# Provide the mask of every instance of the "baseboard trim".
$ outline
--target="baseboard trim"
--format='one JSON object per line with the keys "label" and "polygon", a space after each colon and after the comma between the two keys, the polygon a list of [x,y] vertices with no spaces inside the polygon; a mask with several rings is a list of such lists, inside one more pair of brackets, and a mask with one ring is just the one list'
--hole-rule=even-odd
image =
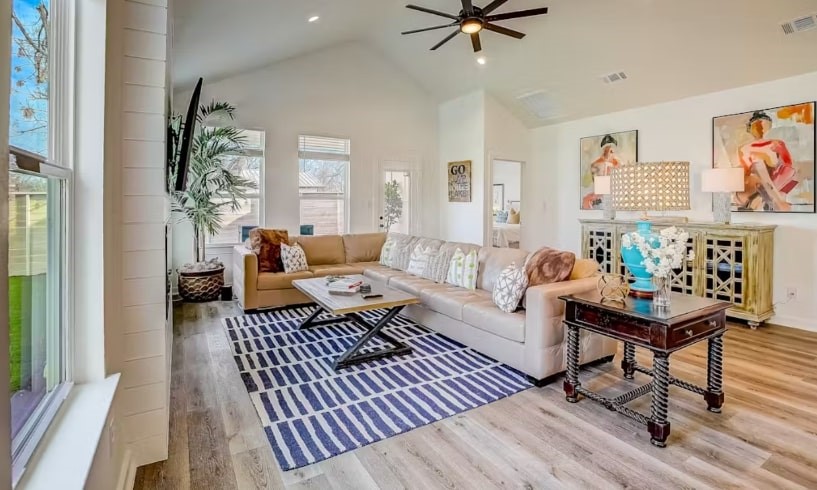
{"label": "baseboard trim", "polygon": [[130,449],[125,449],[122,466],[120,472],[116,488],[119,490],[132,490],[134,486],[137,467],[136,462]]}
{"label": "baseboard trim", "polygon": [[806,331],[817,332],[817,322],[813,318],[809,318],[785,315],[776,315],[768,320],[768,323]]}

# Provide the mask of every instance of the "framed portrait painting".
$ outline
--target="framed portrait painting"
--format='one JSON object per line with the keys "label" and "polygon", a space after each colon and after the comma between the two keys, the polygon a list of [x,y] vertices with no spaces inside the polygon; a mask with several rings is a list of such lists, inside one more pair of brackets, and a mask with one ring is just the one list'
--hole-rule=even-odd
{"label": "framed portrait painting", "polygon": [[581,138],[580,143],[580,209],[585,210],[602,209],[602,200],[600,195],[596,195],[594,191],[594,177],[610,175],[613,169],[621,165],[638,161],[638,130],[632,130],[623,132],[611,133]]}
{"label": "framed portrait painting", "polygon": [[741,212],[809,213],[815,213],[815,122],[815,101],[718,117],[713,118],[713,168],[740,167],[744,172],[744,191],[732,193],[732,211]]}
{"label": "framed portrait painting", "polygon": [[448,192],[449,202],[471,202],[471,161],[448,162]]}

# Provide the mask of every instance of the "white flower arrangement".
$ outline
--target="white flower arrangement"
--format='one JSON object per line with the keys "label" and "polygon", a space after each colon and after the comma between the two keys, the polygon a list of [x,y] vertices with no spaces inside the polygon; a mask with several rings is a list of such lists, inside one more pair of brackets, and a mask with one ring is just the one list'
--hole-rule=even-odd
{"label": "white flower arrangement", "polygon": [[644,259],[641,264],[655,277],[664,278],[670,277],[671,270],[681,268],[685,260],[694,260],[694,252],[688,251],[686,246],[689,234],[682,229],[673,226],[661,230],[658,237],[644,237],[636,231],[622,235],[622,246],[628,249],[636,247]]}

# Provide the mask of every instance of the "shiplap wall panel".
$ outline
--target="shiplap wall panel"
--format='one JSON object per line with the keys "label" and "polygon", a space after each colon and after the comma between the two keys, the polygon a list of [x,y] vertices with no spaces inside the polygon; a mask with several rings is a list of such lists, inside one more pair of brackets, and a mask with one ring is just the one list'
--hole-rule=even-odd
{"label": "shiplap wall panel", "polygon": [[164,250],[147,250],[143,251],[123,252],[123,278],[128,279],[158,277],[163,277],[166,275],[165,268],[166,255]]}
{"label": "shiplap wall panel", "polygon": [[130,306],[124,308],[124,334],[155,330],[164,331],[165,313],[165,309],[163,304],[149,304],[145,305]]}
{"label": "shiplap wall panel", "polygon": [[165,35],[167,32],[167,22],[165,9],[141,3],[131,1],[126,3],[126,7],[125,11],[126,19],[125,27],[135,30]]}
{"label": "shiplap wall panel", "polygon": [[140,85],[135,84],[125,85],[123,96],[123,109],[128,112],[140,112],[158,114],[162,114],[165,106],[165,88]]}
{"label": "shiplap wall panel", "polygon": [[123,371],[121,380],[120,409],[122,437],[133,453],[137,466],[165,459],[167,455],[170,364],[165,309],[166,260],[164,226],[168,218],[168,206],[164,180],[167,90],[167,2],[163,0],[124,0],[123,12],[122,109],[122,252],[121,256],[122,294]]}
{"label": "shiplap wall panel", "polygon": [[166,372],[166,368],[162,361],[162,357],[155,358],[146,358],[123,362],[124,368],[120,381],[122,388],[128,388],[166,382],[165,378]]}
{"label": "shiplap wall panel", "polygon": [[165,84],[166,65],[165,61],[128,57],[124,59],[123,68],[123,74],[125,79],[131,84],[164,88]]}
{"label": "shiplap wall panel", "polygon": [[125,335],[124,350],[124,359],[131,360],[162,356],[165,349],[164,332],[159,330],[135,333]]}
{"label": "shiplap wall panel", "polygon": [[122,414],[127,416],[155,410],[159,410],[165,407],[166,383],[155,383],[153,384],[124,389],[119,394],[119,400],[122,407],[123,407]]}
{"label": "shiplap wall panel", "polygon": [[123,142],[123,164],[125,168],[152,168],[165,169],[164,155],[166,150],[164,141],[137,141],[127,140]]}
{"label": "shiplap wall panel", "polygon": [[164,223],[152,223],[144,224],[136,223],[134,224],[123,224],[123,233],[122,244],[124,252],[133,251],[159,250],[164,248]]}
{"label": "shiplap wall panel", "polygon": [[165,35],[131,29],[126,28],[124,34],[124,55],[132,57],[165,61],[167,52],[166,37]]}
{"label": "shiplap wall panel", "polygon": [[164,172],[162,169],[138,169],[125,168],[123,171],[123,194],[129,196],[156,196],[165,197]]}

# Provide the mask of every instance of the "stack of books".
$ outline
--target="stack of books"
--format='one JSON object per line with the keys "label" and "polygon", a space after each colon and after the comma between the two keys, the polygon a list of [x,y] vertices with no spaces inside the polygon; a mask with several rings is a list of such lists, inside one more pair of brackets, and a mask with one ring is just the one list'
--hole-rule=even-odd
{"label": "stack of books", "polygon": [[352,279],[341,279],[328,283],[328,289],[329,293],[335,295],[350,296],[358,293],[360,287],[363,283],[363,281]]}

